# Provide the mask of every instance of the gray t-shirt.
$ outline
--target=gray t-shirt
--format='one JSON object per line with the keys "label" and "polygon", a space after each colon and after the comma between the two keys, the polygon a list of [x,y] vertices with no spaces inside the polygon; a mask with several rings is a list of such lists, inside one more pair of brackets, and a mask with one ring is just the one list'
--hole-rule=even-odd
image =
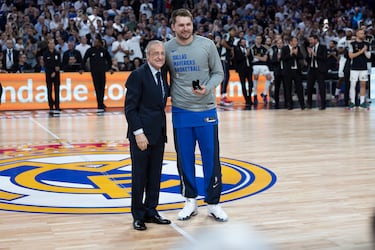
{"label": "gray t-shirt", "polygon": [[[195,34],[193,41],[187,45],[182,45],[178,44],[175,38],[165,43],[166,55],[166,63],[170,73],[171,79],[171,88],[172,106],[192,111],[202,111],[209,110],[216,107],[216,87],[222,82],[224,74],[220,58],[215,45],[212,40]],[[199,80],[200,85],[206,85],[206,94],[202,96],[194,94],[192,88],[192,81]]]}

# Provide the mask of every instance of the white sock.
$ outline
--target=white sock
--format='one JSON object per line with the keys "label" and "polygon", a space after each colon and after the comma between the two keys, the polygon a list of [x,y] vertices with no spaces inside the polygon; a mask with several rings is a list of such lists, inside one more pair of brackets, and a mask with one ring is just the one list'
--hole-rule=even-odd
{"label": "white sock", "polygon": [[360,96],[360,104],[364,103],[365,101],[365,96]]}
{"label": "white sock", "polygon": [[257,94],[257,88],[258,80],[254,80],[253,83],[253,87],[252,96],[256,96]]}
{"label": "white sock", "polygon": [[263,93],[265,95],[267,95],[269,91],[269,86],[270,88],[271,81],[267,80],[266,80]]}
{"label": "white sock", "polygon": [[350,97],[350,101],[351,103],[355,103],[355,92],[356,82],[350,82],[350,91],[349,95]]}

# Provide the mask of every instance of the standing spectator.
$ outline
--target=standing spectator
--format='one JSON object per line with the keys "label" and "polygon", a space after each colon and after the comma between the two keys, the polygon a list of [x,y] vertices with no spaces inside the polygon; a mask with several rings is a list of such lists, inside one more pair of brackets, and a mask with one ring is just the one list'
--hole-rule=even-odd
{"label": "standing spectator", "polygon": [[80,14],[81,16],[79,17],[81,17],[77,22],[77,27],[79,31],[79,36],[85,36],[90,33],[90,28],[91,24],[86,14]]}
{"label": "standing spectator", "polygon": [[350,101],[349,108],[352,109],[354,108],[355,98],[355,89],[358,80],[360,84],[360,108],[368,109],[367,103],[365,99],[366,91],[366,84],[368,80],[368,75],[367,62],[371,57],[371,53],[369,50],[369,45],[365,40],[365,31],[361,29],[356,32],[356,37],[355,41],[351,42],[349,45],[349,58],[352,60],[350,70]]}
{"label": "standing spectator", "polygon": [[312,98],[313,90],[315,82],[317,82],[319,87],[320,105],[320,110],[326,109],[326,86],[325,81],[328,69],[327,68],[327,50],[326,46],[320,44],[318,36],[314,34],[315,35],[310,35],[309,39],[310,47],[307,48],[308,55],[307,60],[309,67],[307,78],[307,106],[310,110],[312,107]]}
{"label": "standing spectator", "polygon": [[127,31],[125,36],[126,42],[126,49],[128,52],[129,58],[132,62],[136,57],[141,58],[143,58],[143,54],[140,46],[141,38],[140,34],[137,33],[133,34],[133,32],[129,31]]}
{"label": "standing spectator", "polygon": [[125,114],[128,124],[128,129],[127,136],[130,142],[130,149],[132,164],[132,189],[131,210],[134,221],[133,226],[135,230],[146,230],[147,228],[144,222],[160,224],[171,224],[170,220],[162,218],[156,209],[159,199],[162,166],[165,144],[167,140],[165,107],[169,91],[165,75],[161,70],[165,62],[165,51],[163,43],[159,41],[151,41],[146,49],[147,63],[131,73],[126,83]]}
{"label": "standing spectator", "polygon": [[57,43],[55,47],[56,50],[59,54],[60,52],[60,58],[62,58],[62,57],[64,53],[64,52],[68,50],[68,45],[64,40],[62,36],[58,35],[56,35],[56,39]]}
{"label": "standing spectator", "polygon": [[80,53],[82,58],[83,58],[86,52],[91,46],[87,44],[87,40],[86,36],[81,36],[80,39],[80,43],[75,47]]}
{"label": "standing spectator", "polygon": [[[55,44],[52,39],[48,41],[48,49],[43,55],[43,59],[45,66],[46,83],[47,87],[48,103],[51,115],[54,112],[61,112],[60,105],[60,68],[61,64],[60,53],[55,50]],[[53,97],[52,92],[55,92]]]}
{"label": "standing spectator", "polygon": [[289,44],[282,48],[281,57],[283,68],[282,73],[284,78],[285,84],[286,100],[285,102],[288,110],[292,110],[293,108],[292,89],[294,84],[297,94],[300,106],[302,110],[305,109],[302,81],[302,74],[301,72],[302,66],[300,62],[303,58],[302,52],[298,45],[298,39],[292,36],[289,41]]}
{"label": "standing spectator", "polygon": [[159,38],[162,34],[162,29],[165,28],[167,34],[173,35],[173,33],[171,29],[168,25],[168,22],[166,18],[162,18],[160,22],[160,27],[158,27],[157,31],[157,35]]}
{"label": "standing spectator", "polygon": [[[180,9],[172,12],[172,28],[177,36],[166,43],[166,62],[170,71],[171,81],[172,113],[172,120],[178,161],[177,165],[181,178],[181,193],[186,199],[185,206],[178,214],[178,219],[187,220],[198,213],[197,204],[198,189],[196,184],[195,167],[195,148],[198,141],[202,156],[204,179],[205,201],[208,205],[209,215],[214,217],[218,221],[227,221],[228,217],[219,204],[222,187],[222,178],[219,151],[218,130],[218,120],[217,116],[215,90],[222,80],[224,75],[218,52],[212,41],[203,37],[193,35],[193,16],[187,9]],[[192,81],[198,82],[199,88],[193,90]],[[185,66],[187,62],[194,62],[187,67]]]}
{"label": "standing spectator", "polygon": [[114,22],[112,26],[114,31],[115,35],[122,33],[123,33],[124,29],[124,25],[125,26],[122,22],[121,24],[121,17],[120,15],[116,15],[114,18]]}
{"label": "standing spectator", "polygon": [[98,26],[98,20],[102,25],[103,21],[103,20],[98,14],[99,9],[96,5],[93,9],[93,10],[92,14],[88,16],[88,18],[91,24],[94,25],[96,31],[98,31],[99,27]]}
{"label": "standing spectator", "polygon": [[59,26],[62,22],[59,14],[57,13],[55,13],[53,17],[53,19],[50,23],[49,25],[50,29],[51,32],[55,32],[58,28]]}
{"label": "standing spectator", "polygon": [[117,36],[117,40],[113,42],[112,47],[112,51],[113,57],[117,59],[117,63],[118,63],[120,69],[122,68],[122,64],[124,64],[124,57],[127,53],[126,46],[127,48],[126,42],[123,38],[123,34],[122,33],[118,33]]}
{"label": "standing spectator", "polygon": [[[234,56],[236,63],[235,62],[236,67],[236,71],[238,72],[241,84],[242,89],[242,93],[245,99],[245,104],[247,109],[251,109],[251,103],[252,105],[251,96],[251,92],[253,87],[252,74],[252,68],[251,63],[253,59],[250,48],[249,49],[246,45],[246,41],[244,38],[240,38],[240,39],[237,46],[235,47],[234,52]],[[246,80],[248,84],[248,86],[246,86],[246,85]]]}
{"label": "standing spectator", "polygon": [[168,33],[167,34],[167,30],[166,27],[160,27],[162,28],[161,31],[161,36],[157,38],[157,39],[161,41],[166,42],[172,39],[173,37],[174,36]]}
{"label": "standing spectator", "polygon": [[[140,15],[145,14],[147,17],[148,20],[152,15],[154,8],[153,9],[153,4],[148,1],[150,0],[143,0],[143,2],[140,6],[140,7],[139,11]],[[140,17],[139,15],[139,19],[140,21]]]}
{"label": "standing spectator", "polygon": [[81,68],[84,69],[86,64],[87,60],[90,59],[90,69],[93,82],[95,90],[97,102],[98,112],[104,112],[106,107],[104,104],[104,96],[106,81],[106,71],[109,70],[113,73],[111,69],[112,59],[107,49],[103,47],[103,42],[100,36],[98,34],[95,39],[94,46],[88,49],[83,58]]}
{"label": "standing spectator", "polygon": [[26,62],[32,66],[34,68],[37,63],[36,57],[37,55],[37,44],[33,36],[28,35],[27,38],[24,51],[27,58]]}

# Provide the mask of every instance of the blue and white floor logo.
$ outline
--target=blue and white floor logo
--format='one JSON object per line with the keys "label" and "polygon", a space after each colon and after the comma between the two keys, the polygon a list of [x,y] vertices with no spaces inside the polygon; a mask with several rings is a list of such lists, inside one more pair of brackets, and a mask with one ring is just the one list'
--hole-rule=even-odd
{"label": "blue and white floor logo", "polygon": [[[10,149],[0,150],[0,210],[43,213],[58,213],[81,214],[106,213],[130,213],[131,181],[131,161],[127,145],[107,146],[100,144],[77,144],[70,148],[64,148],[54,145],[34,146],[28,150],[14,150]],[[223,188],[221,202],[226,202],[250,196],[266,190],[273,186],[276,181],[276,175],[269,170],[257,165],[233,159],[221,158],[223,178]],[[184,198],[180,195],[179,178],[176,165],[176,155],[172,153],[166,153],[164,158],[159,205],[158,210],[169,210],[183,207]],[[197,182],[203,182],[203,175],[200,158],[197,158],[196,164]],[[203,199],[203,190],[199,190],[198,200],[200,205],[204,204]]]}

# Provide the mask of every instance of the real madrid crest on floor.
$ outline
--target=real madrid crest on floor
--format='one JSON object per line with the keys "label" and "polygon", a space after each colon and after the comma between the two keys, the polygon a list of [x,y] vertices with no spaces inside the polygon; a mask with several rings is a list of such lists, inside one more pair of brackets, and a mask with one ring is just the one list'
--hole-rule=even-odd
{"label": "real madrid crest on floor", "polygon": [[[131,181],[131,162],[127,144],[88,143],[86,144],[73,144],[68,147],[63,145],[36,145],[4,149],[0,150],[2,154],[0,161],[0,209],[5,210],[25,212],[86,214],[101,213],[130,213]],[[221,158],[223,181],[222,202],[227,202],[257,194],[268,189],[276,183],[276,175],[271,171],[263,167],[247,162],[225,158]],[[167,152],[164,157],[159,210],[166,210],[182,208],[184,200],[180,193],[179,180],[176,164],[176,154]],[[203,182],[203,175],[200,158],[196,159],[196,169],[198,180]],[[198,204],[203,205],[203,190],[199,190]]]}

